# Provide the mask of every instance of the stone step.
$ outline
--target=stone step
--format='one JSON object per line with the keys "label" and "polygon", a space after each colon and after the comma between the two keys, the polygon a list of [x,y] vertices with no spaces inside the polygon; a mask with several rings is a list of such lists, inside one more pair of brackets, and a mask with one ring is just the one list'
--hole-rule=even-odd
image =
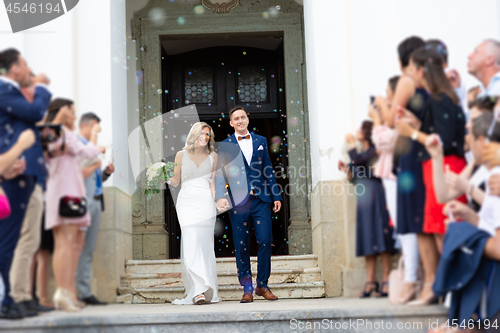
{"label": "stone step", "polygon": [[[129,273],[121,275],[121,284],[123,287],[140,288],[152,288],[161,287],[182,286],[182,273],[159,273],[153,274],[149,273]],[[272,270],[269,280],[269,284],[294,283],[316,282],[321,281],[321,275],[319,268],[314,272],[305,273],[303,269]],[[218,281],[219,285],[239,285],[236,271],[229,272],[219,271],[218,274]],[[256,277],[256,272],[254,271],[252,276]]]}
{"label": "stone step", "polygon": [[[180,259],[170,259],[166,260],[126,260],[126,273],[147,273],[151,274],[162,273],[177,273],[181,272],[180,265]],[[316,255],[289,255],[285,256],[271,256],[271,267],[274,269],[296,269],[313,268],[318,266]],[[218,272],[219,271],[234,271],[236,268],[236,261],[234,257],[228,258],[216,258]],[[251,269],[256,271],[257,267],[257,257],[251,257]]]}
{"label": "stone step", "polygon": [[447,320],[447,310],[441,306],[411,307],[391,304],[387,299],[370,298],[361,300],[356,298],[322,298],[320,299],[301,299],[279,300],[275,302],[261,301],[243,304],[236,301],[200,306],[175,306],[171,304],[110,304],[106,306],[89,306],[77,313],[70,313],[62,311],[54,311],[19,320],[0,320],[0,333],[73,333],[92,332],[109,333],[164,332],[175,333],[198,332],[329,332],[356,333],[426,333],[431,323],[433,329]]}
{"label": "stone step", "polygon": [[[324,297],[324,281],[316,281],[318,282],[295,283],[273,284],[269,284],[269,287],[276,296],[281,299],[317,298]],[[185,290],[183,286],[173,286],[171,287],[141,288],[126,288],[121,290],[132,290],[132,303],[160,303],[171,302],[176,299],[180,299],[185,297]],[[219,285],[218,294],[223,301],[233,301],[240,300],[243,293],[243,287],[236,285]],[[255,300],[265,299],[262,297],[255,297]]]}

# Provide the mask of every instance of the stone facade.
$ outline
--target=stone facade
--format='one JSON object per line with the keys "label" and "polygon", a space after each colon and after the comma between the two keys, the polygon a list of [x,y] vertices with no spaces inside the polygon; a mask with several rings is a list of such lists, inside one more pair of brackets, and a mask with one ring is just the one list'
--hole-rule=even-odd
{"label": "stone facade", "polygon": [[[287,119],[296,119],[300,123],[297,129],[300,134],[290,133],[287,141],[289,147],[305,147],[298,149],[289,149],[288,156],[290,166],[298,170],[305,170],[310,163],[309,158],[308,123],[304,67],[303,18],[301,5],[296,2],[290,1],[280,6],[277,16],[263,19],[263,13],[272,8],[276,9],[276,4],[271,1],[243,1],[227,14],[217,14],[207,11],[202,15],[194,15],[193,8],[201,3],[196,1],[172,2],[152,0],[142,9],[136,12],[132,21],[132,37],[136,40],[137,68],[143,69],[144,83],[139,89],[139,122],[142,123],[162,112],[161,96],[155,89],[143,88],[161,85],[161,58],[160,39],[175,39],[181,36],[185,39],[210,38],[220,38],[226,36],[250,37],[283,35],[284,44],[286,100],[291,102],[287,106]],[[165,221],[164,198],[162,193],[154,196],[152,200],[147,200],[139,190],[133,195],[133,209],[134,259],[168,259],[168,236],[164,228]],[[310,176],[289,175],[290,189],[304,189],[304,195],[297,194],[290,197],[290,221],[289,234],[291,254],[306,254],[312,252],[308,190],[310,186]],[[151,10],[161,8],[167,15],[167,19],[160,25],[148,17]],[[168,18],[182,16],[185,20],[181,26],[176,20]]]}

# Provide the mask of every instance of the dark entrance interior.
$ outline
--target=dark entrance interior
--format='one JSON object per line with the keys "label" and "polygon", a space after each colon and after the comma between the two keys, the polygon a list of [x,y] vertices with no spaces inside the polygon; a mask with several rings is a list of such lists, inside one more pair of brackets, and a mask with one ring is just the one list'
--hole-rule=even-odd
{"label": "dark entrance interior", "polygon": [[[215,141],[222,141],[234,132],[229,123],[228,112],[234,105],[243,106],[249,113],[250,122],[249,131],[268,138],[269,152],[274,169],[278,175],[283,175],[282,170],[287,170],[286,121],[283,52],[282,38],[271,37],[246,38],[215,40],[179,40],[162,42],[162,63],[163,113],[189,105],[196,105],[199,119],[211,125],[215,134]],[[170,258],[180,258],[180,231],[174,204],[174,199],[182,185],[173,191],[165,191],[165,211],[166,229],[169,235],[169,250]],[[282,210],[277,214],[273,214],[273,255],[288,254],[288,241],[287,232],[289,217],[289,200],[285,195]],[[215,252],[217,257],[227,257],[234,256],[231,224],[227,213],[218,216],[215,231]],[[167,133],[165,148],[174,147],[168,141],[188,133],[175,133],[176,126],[169,126],[171,133]],[[257,244],[252,230],[250,255],[257,256]],[[288,182],[287,178],[277,177],[278,182],[283,189]],[[193,50],[198,45],[204,48]],[[241,46],[251,45],[260,47]]]}

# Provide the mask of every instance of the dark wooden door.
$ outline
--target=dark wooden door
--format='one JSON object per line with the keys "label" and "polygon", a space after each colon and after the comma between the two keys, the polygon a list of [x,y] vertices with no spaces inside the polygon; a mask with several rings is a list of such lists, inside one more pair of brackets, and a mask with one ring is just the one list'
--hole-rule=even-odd
{"label": "dark wooden door", "polygon": [[[215,134],[215,141],[222,141],[235,131],[229,124],[228,111],[235,106],[243,106],[249,113],[249,130],[268,139],[271,161],[278,176],[283,175],[287,167],[286,146],[286,114],[284,97],[283,56],[282,46],[275,51],[238,47],[213,47],[172,56],[162,53],[163,90],[167,92],[163,94],[163,113],[194,104],[200,121],[204,121],[211,125]],[[174,199],[180,188],[165,193],[166,230],[169,234],[169,248],[170,258],[178,258],[180,254],[180,241],[181,233],[174,205]],[[273,255],[288,254],[288,241],[287,232],[289,217],[289,199],[284,195],[283,209],[277,214],[273,214]],[[228,214],[218,215],[215,231],[215,251],[217,257],[235,256],[232,240],[232,230]],[[170,140],[175,136],[177,138],[188,133],[176,133],[181,127],[185,130],[185,126],[169,126],[165,145],[166,155],[173,156],[169,150],[174,145]],[[257,255],[257,244],[252,230],[250,255]],[[288,183],[288,179],[284,177],[276,177],[282,190]],[[186,123],[199,121],[188,117],[176,120]]]}

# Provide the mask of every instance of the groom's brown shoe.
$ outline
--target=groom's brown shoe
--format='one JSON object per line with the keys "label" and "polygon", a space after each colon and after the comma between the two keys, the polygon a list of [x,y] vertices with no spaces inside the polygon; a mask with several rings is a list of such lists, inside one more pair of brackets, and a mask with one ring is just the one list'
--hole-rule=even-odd
{"label": "groom's brown shoe", "polygon": [[253,302],[253,295],[252,291],[247,291],[249,292],[244,292],[243,296],[240,301],[240,303],[248,303]]}
{"label": "groom's brown shoe", "polygon": [[273,294],[269,289],[268,287],[257,287],[255,291],[255,294],[258,296],[262,296],[267,300],[278,300],[278,297]]}

